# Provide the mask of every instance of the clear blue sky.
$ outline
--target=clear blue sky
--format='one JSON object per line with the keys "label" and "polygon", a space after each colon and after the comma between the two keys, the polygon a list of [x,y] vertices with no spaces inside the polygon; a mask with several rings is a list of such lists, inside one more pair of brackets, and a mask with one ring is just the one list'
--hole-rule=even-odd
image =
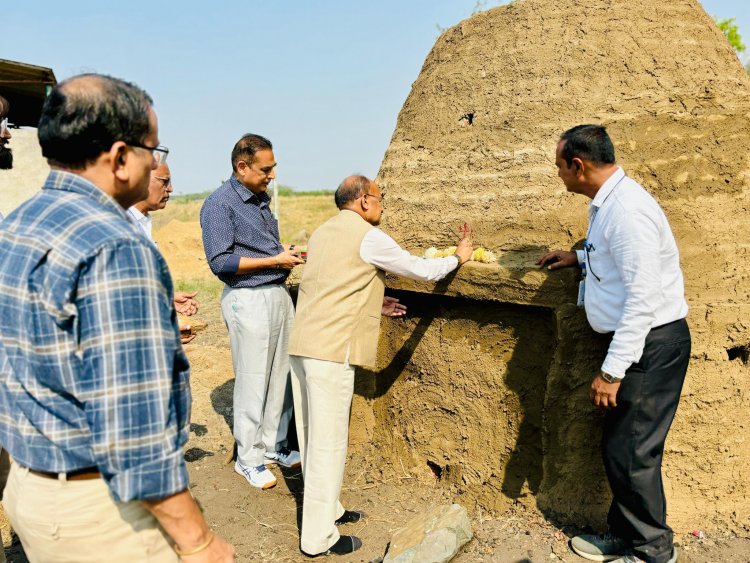
{"label": "clear blue sky", "polygon": [[[79,0],[2,2],[3,39],[0,57],[53,68],[59,80],[81,72],[95,71],[131,80],[147,90],[155,100],[162,142],[171,148],[170,161],[177,194],[212,189],[230,173],[229,155],[234,142],[247,131],[264,134],[274,142],[279,182],[300,189],[333,189],[344,176],[357,171],[374,177],[393,133],[397,116],[438,34],[437,26],[448,27],[471,15],[477,0],[380,0],[376,1],[304,0],[169,2],[134,0],[119,4]],[[746,0],[702,0],[708,13],[721,18],[735,17],[750,49],[750,1]],[[487,9],[501,3],[497,0],[486,0]]]}

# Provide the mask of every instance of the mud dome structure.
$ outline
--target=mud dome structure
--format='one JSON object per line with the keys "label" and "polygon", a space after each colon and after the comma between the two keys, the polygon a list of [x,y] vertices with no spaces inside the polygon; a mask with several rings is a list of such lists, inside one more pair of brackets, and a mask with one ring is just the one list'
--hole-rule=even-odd
{"label": "mud dome structure", "polygon": [[377,179],[387,196],[384,229],[413,253],[454,244],[453,230],[465,220],[475,226],[475,242],[498,253],[497,264],[469,264],[440,285],[390,279],[388,285],[410,308],[408,319],[383,321],[378,373],[365,373],[358,379],[353,415],[353,445],[375,444],[384,475],[396,480],[433,479],[467,506],[499,514],[516,501],[539,509],[556,522],[598,526],[604,522],[609,496],[600,456],[601,417],[588,402],[588,387],[604,356],[608,341],[592,332],[576,304],[577,271],[541,272],[533,263],[546,248],[579,248],[585,234],[588,199],[566,193],[554,166],[554,150],[561,131],[580,123],[606,124],[615,143],[619,163],[658,199],[670,220],[681,251],[694,345],[682,402],[666,447],[664,472],[670,521],[676,530],[726,528],[750,534],[750,81],[734,52],[696,0],[604,0],[519,0],[470,18],[442,34],[427,59],[402,110]]}

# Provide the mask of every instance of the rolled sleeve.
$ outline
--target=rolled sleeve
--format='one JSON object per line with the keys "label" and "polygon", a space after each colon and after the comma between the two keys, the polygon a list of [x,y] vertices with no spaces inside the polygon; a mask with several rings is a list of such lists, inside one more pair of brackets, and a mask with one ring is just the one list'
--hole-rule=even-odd
{"label": "rolled sleeve", "polygon": [[234,274],[238,271],[240,262],[240,256],[233,254],[226,258],[224,265],[221,270],[221,273],[226,274]]}
{"label": "rolled sleeve", "polygon": [[187,441],[190,410],[189,366],[179,341],[179,331],[172,303],[172,289],[166,265],[155,250],[137,241],[127,241],[102,249],[86,266],[81,275],[76,304],[79,312],[80,354],[83,369],[78,398],[83,404],[90,431],[93,456],[115,499],[121,501],[164,498],[188,488],[188,475],[181,449]]}

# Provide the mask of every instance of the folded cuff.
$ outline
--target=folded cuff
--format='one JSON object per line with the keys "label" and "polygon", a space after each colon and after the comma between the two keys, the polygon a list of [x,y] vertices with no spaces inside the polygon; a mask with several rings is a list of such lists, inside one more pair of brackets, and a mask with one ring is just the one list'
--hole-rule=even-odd
{"label": "folded cuff", "polygon": [[631,362],[607,356],[601,368],[602,371],[618,379],[622,379],[625,377],[627,369],[629,369],[633,362]]}
{"label": "folded cuff", "polygon": [[234,274],[238,271],[240,260],[240,256],[232,254],[226,260],[219,273],[226,274]]}
{"label": "folded cuff", "polygon": [[166,457],[136,466],[110,476],[104,476],[115,500],[122,502],[133,500],[157,500],[171,496],[188,488],[189,482],[189,477],[182,448]]}

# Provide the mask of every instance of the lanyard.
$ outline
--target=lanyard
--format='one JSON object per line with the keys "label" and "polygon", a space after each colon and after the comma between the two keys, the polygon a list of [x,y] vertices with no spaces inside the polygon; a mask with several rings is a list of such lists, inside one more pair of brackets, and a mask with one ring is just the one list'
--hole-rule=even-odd
{"label": "lanyard", "polygon": [[594,206],[594,211],[590,220],[587,232],[586,241],[588,239],[593,228],[594,223],[598,215],[598,213],[603,207],[607,200],[614,192],[619,185],[626,177],[625,173],[622,178],[620,178],[607,195],[599,206]]}
{"label": "lanyard", "polygon": [[588,264],[588,269],[598,282],[601,282],[601,278],[595,273],[591,267],[589,253],[594,251],[595,249],[588,241],[592,229],[599,212],[603,207],[607,200],[612,194],[626,176],[625,174],[612,188],[609,194],[605,197],[600,206],[594,206],[594,210],[588,226],[587,235],[584,241],[584,247],[585,259],[582,265],[582,277],[585,279],[587,275],[587,266]]}

